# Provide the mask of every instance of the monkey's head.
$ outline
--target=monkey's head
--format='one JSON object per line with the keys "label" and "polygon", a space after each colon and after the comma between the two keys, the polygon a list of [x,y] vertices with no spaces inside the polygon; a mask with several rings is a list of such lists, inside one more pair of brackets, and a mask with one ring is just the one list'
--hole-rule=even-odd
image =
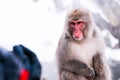
{"label": "monkey's head", "polygon": [[84,39],[88,37],[86,36],[90,36],[89,33],[91,34],[90,28],[92,31],[91,26],[91,24],[92,22],[90,13],[88,11],[81,9],[76,9],[74,10],[71,12],[70,11],[70,15],[69,13],[66,20],[66,26],[68,35],[73,39],[79,41],[84,40]]}

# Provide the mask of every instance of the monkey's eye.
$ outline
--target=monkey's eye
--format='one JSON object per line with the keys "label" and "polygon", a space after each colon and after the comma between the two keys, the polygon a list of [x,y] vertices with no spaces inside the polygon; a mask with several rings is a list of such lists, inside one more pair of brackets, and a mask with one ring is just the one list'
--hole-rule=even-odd
{"label": "monkey's eye", "polygon": [[75,25],[77,23],[71,22],[70,23],[71,25]]}
{"label": "monkey's eye", "polygon": [[78,24],[82,23],[80,22],[80,21],[76,23]]}

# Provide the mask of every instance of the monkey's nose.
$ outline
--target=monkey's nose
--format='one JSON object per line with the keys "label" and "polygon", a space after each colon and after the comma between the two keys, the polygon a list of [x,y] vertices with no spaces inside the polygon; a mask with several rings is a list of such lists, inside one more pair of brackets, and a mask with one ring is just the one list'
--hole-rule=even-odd
{"label": "monkey's nose", "polygon": [[75,27],[76,30],[77,28],[78,30],[79,26],[76,22]]}
{"label": "monkey's nose", "polygon": [[74,33],[78,33],[78,30],[75,30]]}

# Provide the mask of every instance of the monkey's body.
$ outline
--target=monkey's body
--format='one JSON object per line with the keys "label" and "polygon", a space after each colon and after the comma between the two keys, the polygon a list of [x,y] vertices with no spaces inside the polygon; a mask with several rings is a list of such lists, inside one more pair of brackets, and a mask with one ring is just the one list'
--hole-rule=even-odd
{"label": "monkey's body", "polygon": [[[65,30],[63,34],[60,39],[59,44],[57,50],[58,67],[59,73],[59,80],[111,80],[111,76],[109,68],[105,59],[104,48],[104,43],[100,35],[99,34],[99,29],[94,25],[93,24],[94,29],[92,33],[87,35],[91,36],[83,40],[75,40],[68,35],[67,34]],[[90,30],[89,32],[91,32]]]}
{"label": "monkey's body", "polygon": [[[96,50],[97,46],[92,44],[97,42],[96,41],[95,39],[92,39],[92,42],[91,40],[86,42],[84,40],[84,43],[80,44],[82,43],[77,43],[73,41],[69,41],[69,38],[67,38],[64,36],[63,35],[61,41],[60,39],[61,43],[60,41],[59,46],[63,46],[59,48],[60,52],[59,54],[58,52],[58,56],[61,57],[63,57],[68,56],[69,59],[70,56],[75,56],[71,58],[76,59],[88,64],[89,65],[93,64],[92,63],[92,58],[94,54],[95,56],[97,49]],[[64,46],[61,45],[64,44]],[[70,53],[67,52],[68,50],[69,52]],[[66,60],[67,57],[65,58]],[[89,43],[89,47],[88,45]]]}

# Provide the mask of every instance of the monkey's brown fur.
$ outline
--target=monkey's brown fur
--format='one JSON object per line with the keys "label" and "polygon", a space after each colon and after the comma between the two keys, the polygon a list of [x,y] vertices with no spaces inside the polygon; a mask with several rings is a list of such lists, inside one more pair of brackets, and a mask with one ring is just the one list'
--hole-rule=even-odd
{"label": "monkey's brown fur", "polygon": [[[68,15],[66,19],[66,21],[65,28],[59,42],[58,47],[56,52],[57,54],[58,67],[59,75],[59,80],[111,80],[111,73],[105,57],[104,48],[105,45],[104,44],[103,37],[102,39],[101,34],[98,28],[95,24],[90,13],[90,12],[87,11],[82,9],[78,9],[71,11]],[[76,40],[72,37],[71,32],[69,26],[69,20],[73,20],[75,19],[82,19],[85,23],[85,29],[83,31],[84,36],[83,39],[79,40]]]}

